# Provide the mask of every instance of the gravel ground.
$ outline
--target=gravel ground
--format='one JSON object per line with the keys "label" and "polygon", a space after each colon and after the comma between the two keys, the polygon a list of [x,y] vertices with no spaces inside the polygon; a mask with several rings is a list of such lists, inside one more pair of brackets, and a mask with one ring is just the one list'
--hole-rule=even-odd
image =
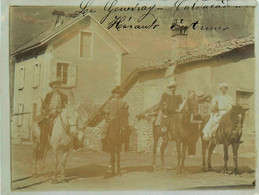
{"label": "gravel ground", "polygon": [[[209,172],[202,172],[201,167],[201,156],[200,152],[193,156],[187,156],[185,166],[186,173],[182,175],[177,175],[175,170],[176,160],[175,150],[166,155],[166,169],[161,169],[158,165],[158,170],[155,172],[152,171],[152,154],[138,154],[134,152],[122,153],[121,158],[122,175],[110,176],[106,173],[109,158],[109,154],[105,153],[83,150],[76,152],[71,152],[68,157],[66,173],[69,181],[67,183],[51,184],[51,173],[54,169],[52,158],[53,157],[50,151],[48,155],[45,169],[39,171],[41,175],[37,178],[31,178],[32,168],[32,154],[31,145],[12,145],[12,189],[16,191],[52,191],[63,190],[67,191],[74,190],[176,190],[203,189],[207,190],[216,189],[253,189],[252,183],[255,178],[255,156],[253,152],[249,152],[245,153],[239,157],[238,162],[240,171],[240,175],[235,176],[234,174],[225,175],[221,172],[223,168],[223,162],[222,149],[218,148],[218,153],[212,155],[212,163],[214,170]],[[231,172],[233,169],[232,153],[230,151],[229,166]],[[160,165],[160,159],[158,153],[157,164]]]}

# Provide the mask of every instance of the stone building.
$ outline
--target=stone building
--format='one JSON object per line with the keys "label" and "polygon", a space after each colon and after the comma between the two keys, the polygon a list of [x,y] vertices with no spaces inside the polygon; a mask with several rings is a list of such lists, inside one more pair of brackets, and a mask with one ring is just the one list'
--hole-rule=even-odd
{"label": "stone building", "polygon": [[62,91],[68,95],[69,101],[73,101],[80,102],[89,116],[101,102],[105,102],[109,95],[109,93],[115,85],[119,85],[121,81],[121,62],[122,56],[128,53],[127,49],[113,36],[94,18],[90,15],[84,16],[76,16],[72,14],[65,15],[63,11],[52,11],[55,18],[53,26],[50,26],[49,30],[43,32],[25,43],[12,53],[12,57],[15,69],[13,95],[13,115],[11,123],[12,135],[13,141],[17,142],[24,141],[30,141],[30,131],[29,126],[35,117],[39,113],[41,102],[50,90],[49,83],[59,77],[62,81]]}
{"label": "stone building", "polygon": [[[159,103],[162,94],[166,89],[167,83],[172,79],[176,80],[177,84],[176,94],[179,94],[185,97],[188,90],[194,90],[197,95],[205,94],[216,95],[218,92],[217,85],[222,82],[227,82],[229,86],[228,94],[233,98],[235,102],[240,104],[245,107],[249,108],[244,124],[243,134],[254,134],[255,130],[254,121],[255,123],[254,112],[255,67],[254,44],[254,37],[248,36],[227,41],[220,41],[192,49],[185,49],[177,52],[177,55],[169,59],[158,61],[143,67],[139,67],[129,75],[121,85],[123,92],[123,100],[127,102],[129,106],[130,119],[130,123],[134,128],[131,139],[131,149],[140,152],[151,152],[153,143],[152,130],[152,121],[137,120],[136,116],[154,105]],[[96,114],[92,116],[88,122],[89,129],[93,129],[100,132],[104,123],[100,115],[100,113],[105,103]],[[100,140],[101,133],[96,138],[95,145],[90,146],[98,150],[101,148]]]}

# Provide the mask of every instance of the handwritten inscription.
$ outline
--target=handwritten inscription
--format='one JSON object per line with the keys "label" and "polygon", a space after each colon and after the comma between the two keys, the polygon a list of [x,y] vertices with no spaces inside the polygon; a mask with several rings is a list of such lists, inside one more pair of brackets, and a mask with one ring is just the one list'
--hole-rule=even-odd
{"label": "handwritten inscription", "polygon": [[224,31],[230,28],[228,27],[212,26],[208,26],[200,25],[200,20],[197,20],[189,24],[185,23],[184,19],[175,19],[172,24],[170,28],[173,31],[178,31],[180,35],[184,35],[188,29],[196,30],[209,31]]}
{"label": "handwritten inscription", "polygon": [[121,28],[126,29],[156,29],[159,25],[160,24],[156,24],[157,20],[156,18],[152,23],[148,24],[140,24],[134,25],[126,23],[130,21],[131,21],[132,17],[127,18],[126,16],[115,16],[115,19],[113,20],[109,23],[107,28],[110,29],[113,27],[114,27],[119,31]]}
{"label": "handwritten inscription", "polygon": [[[108,1],[103,8],[104,14],[100,20],[100,25],[107,21],[107,29],[115,28],[119,31],[122,29],[149,29],[153,30],[158,29],[160,25],[159,20],[154,13],[154,10],[163,10],[163,8],[157,8],[156,4],[149,6],[142,5],[142,7],[138,2],[135,6],[121,7],[117,7],[118,0],[114,0],[112,1]],[[187,35],[187,31],[193,30],[210,31],[224,31],[229,29],[229,27],[225,27],[215,26],[205,26],[200,23],[200,19],[195,19],[187,24],[184,22],[184,18],[176,19],[175,16],[177,12],[182,11],[194,10],[203,9],[214,9],[230,7],[227,0],[222,0],[216,5],[206,5],[206,1],[195,1],[192,5],[184,6],[187,1],[185,0],[176,0],[172,7],[173,11],[172,20],[173,22],[170,28],[173,32],[178,32],[183,35]],[[96,11],[90,7],[94,0],[90,0],[86,3],[82,2],[80,3],[79,8],[75,13],[77,15],[81,14],[85,16],[89,13],[95,13]],[[131,16],[127,16],[120,14],[125,12],[136,12],[141,13],[133,16],[129,14]],[[236,8],[240,8],[237,5]]]}
{"label": "handwritten inscription", "polygon": [[85,16],[86,15],[89,13],[95,13],[96,11],[92,9],[87,8],[93,3],[93,0],[92,1],[90,0],[84,5],[83,3],[85,2],[81,2],[79,8],[80,6],[80,10],[79,11],[75,11],[76,16],[77,15],[81,14]]}
{"label": "handwritten inscription", "polygon": [[138,2],[135,7],[115,7],[116,3],[117,5],[117,0],[114,0],[109,7],[109,3],[108,1],[104,7],[104,11],[109,12],[101,19],[100,23],[102,24],[112,13],[121,12],[125,12],[132,11],[132,12],[136,11],[140,12],[140,11],[144,12],[144,14],[140,16],[137,20],[137,22],[139,22],[145,19],[149,15],[154,17],[155,19],[155,15],[152,13],[151,12],[156,6],[157,5],[149,6],[150,7],[144,6],[139,6]]}

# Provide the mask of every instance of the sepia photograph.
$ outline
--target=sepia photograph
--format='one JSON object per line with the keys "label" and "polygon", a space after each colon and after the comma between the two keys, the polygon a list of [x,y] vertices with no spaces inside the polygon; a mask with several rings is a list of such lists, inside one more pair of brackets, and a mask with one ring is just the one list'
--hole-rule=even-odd
{"label": "sepia photograph", "polygon": [[9,49],[9,69],[10,133],[3,136],[10,136],[10,178],[11,192],[85,191],[134,191],[233,190],[255,190],[256,184],[256,67],[256,0],[249,6],[230,1],[169,1],[164,5],[150,1],[137,1],[127,5],[117,0],[103,1],[102,5],[96,5],[94,0],[85,0],[75,5],[8,5]]}

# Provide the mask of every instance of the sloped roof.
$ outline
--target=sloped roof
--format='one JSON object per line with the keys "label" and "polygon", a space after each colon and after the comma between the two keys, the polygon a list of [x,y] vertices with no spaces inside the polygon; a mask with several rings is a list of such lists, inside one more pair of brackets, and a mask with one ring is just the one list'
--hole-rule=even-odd
{"label": "sloped roof", "polygon": [[41,33],[31,39],[23,44],[14,51],[11,55],[16,55],[24,52],[41,46],[45,44],[50,40],[55,37],[59,34],[78,22],[87,17],[89,17],[94,21],[98,23],[101,27],[110,37],[116,41],[116,42],[120,47],[123,52],[123,54],[129,53],[129,52],[126,47],[123,46],[120,41],[119,41],[101,25],[99,23],[92,15],[88,14],[86,15],[88,16],[79,15],[76,17],[69,17],[69,19],[64,21],[64,23],[63,24],[59,26],[54,28],[52,27],[48,29],[48,30]]}
{"label": "sloped roof", "polygon": [[[254,44],[254,36],[250,35],[246,37],[239,37],[235,39],[226,41],[219,41],[215,42],[192,49],[182,49],[182,51],[177,53],[177,55],[173,56],[172,59],[159,59],[153,62],[146,65],[137,67],[123,82],[121,85],[121,89],[123,93],[122,95],[124,96],[128,87],[132,84],[141,73],[149,71],[162,70],[167,68],[172,65],[178,65],[185,64],[191,62],[202,60],[210,59],[218,55],[226,53],[231,51],[235,49]],[[102,105],[98,111],[91,116],[87,122],[86,126],[94,126],[98,124],[102,119],[101,113],[103,109],[106,104],[112,97],[111,95],[106,102]]]}

